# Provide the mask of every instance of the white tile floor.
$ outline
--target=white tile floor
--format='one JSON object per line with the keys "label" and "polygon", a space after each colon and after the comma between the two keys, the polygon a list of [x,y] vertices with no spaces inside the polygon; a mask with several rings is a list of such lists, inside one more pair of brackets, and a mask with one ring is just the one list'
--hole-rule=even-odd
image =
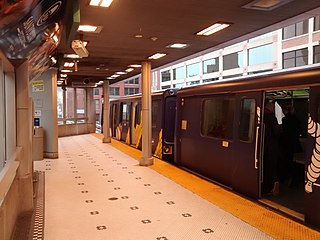
{"label": "white tile floor", "polygon": [[135,239],[144,240],[185,240],[190,239],[194,240],[207,239],[272,239],[268,235],[256,229],[191,192],[149,168],[138,166],[138,162],[109,145],[103,143],[92,135],[83,135],[79,136],[59,138],[59,159],[39,161],[35,162],[35,170],[45,171],[45,211],[44,240],[131,240]]}

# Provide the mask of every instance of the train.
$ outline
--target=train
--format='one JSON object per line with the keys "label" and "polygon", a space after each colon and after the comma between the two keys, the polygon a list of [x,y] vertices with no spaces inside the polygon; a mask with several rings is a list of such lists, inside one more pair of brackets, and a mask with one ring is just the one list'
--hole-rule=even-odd
{"label": "train", "polygon": [[[154,156],[172,163],[174,162],[174,142],[175,132],[176,110],[176,104],[177,102],[176,97],[177,89],[169,89],[167,90],[153,93],[151,97],[152,115],[152,152]],[[110,128],[111,136],[116,139],[124,142],[141,150],[142,144],[142,129],[141,112],[142,106],[141,99],[141,95],[135,95],[119,99],[112,100],[110,103]]]}
{"label": "train", "polygon": [[[192,86],[180,89],[170,89],[152,95],[152,142],[154,155],[204,178],[219,184],[242,195],[282,211],[291,216],[315,227],[320,227],[320,209],[318,205],[320,197],[320,67],[308,67],[289,71],[285,70],[243,77],[230,80],[221,80],[202,85]],[[266,106],[268,102],[274,103],[277,123],[281,128],[284,120],[284,107],[290,106],[299,124],[299,150],[292,152],[291,162],[284,160],[287,155],[280,153],[276,168],[278,177],[279,189],[279,196],[263,191],[268,178],[274,171],[267,167],[271,160],[266,157],[266,151],[271,143],[266,139],[271,130],[266,127],[265,119],[267,115]],[[110,101],[110,119],[112,136],[138,148],[141,147],[141,116],[141,95]],[[279,136],[279,150],[285,147],[285,140]]]}

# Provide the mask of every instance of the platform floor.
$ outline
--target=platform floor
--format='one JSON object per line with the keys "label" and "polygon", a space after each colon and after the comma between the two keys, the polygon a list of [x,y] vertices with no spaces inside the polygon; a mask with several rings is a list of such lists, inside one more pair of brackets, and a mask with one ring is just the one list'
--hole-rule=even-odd
{"label": "platform floor", "polygon": [[[82,135],[78,136],[59,138],[59,159],[47,159],[35,162],[35,170],[45,172],[44,224],[41,228],[44,232],[39,234],[46,240],[104,240],[108,239],[121,240],[144,239],[148,240],[227,239],[320,239],[319,233],[252,202],[238,196],[220,187],[194,176],[160,160],[155,160],[155,164],[151,167],[140,167],[137,160],[140,156],[141,152],[120,143],[103,144],[99,135]],[[35,235],[32,239],[41,239]]]}

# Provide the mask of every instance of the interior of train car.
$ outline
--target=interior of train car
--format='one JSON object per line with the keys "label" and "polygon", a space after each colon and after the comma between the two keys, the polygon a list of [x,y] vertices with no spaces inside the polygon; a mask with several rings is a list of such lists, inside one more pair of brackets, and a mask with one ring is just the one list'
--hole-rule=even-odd
{"label": "interior of train car", "polygon": [[[304,179],[305,173],[306,151],[306,146],[308,130],[308,117],[309,89],[283,89],[285,90],[270,91],[266,92],[265,98],[265,102],[273,100],[275,104],[275,113],[279,126],[281,126],[281,131],[278,136],[278,143],[273,142],[278,145],[278,163],[276,167],[276,172],[279,184],[279,188],[274,192],[262,192],[262,197],[261,201],[266,204],[281,210],[301,219],[303,219],[305,201],[304,203],[304,187],[305,183]],[[263,166],[260,168],[262,181],[271,171],[266,165],[267,158],[263,158]],[[263,151],[266,151],[267,146],[264,146]],[[264,132],[264,136],[266,137],[266,133]],[[266,141],[263,142],[267,145]]]}

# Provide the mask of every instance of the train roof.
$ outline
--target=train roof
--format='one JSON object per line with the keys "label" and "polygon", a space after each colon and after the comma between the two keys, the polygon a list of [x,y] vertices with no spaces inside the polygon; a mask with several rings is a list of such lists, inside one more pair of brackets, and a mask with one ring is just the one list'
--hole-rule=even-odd
{"label": "train roof", "polygon": [[204,95],[215,93],[219,94],[227,93],[242,92],[246,92],[264,90],[271,90],[275,89],[288,88],[298,86],[302,88],[307,87],[314,85],[320,85],[320,64],[313,67],[304,67],[291,71],[286,70],[274,71],[267,74],[252,75],[238,78],[230,80],[218,80],[214,82],[202,85],[192,86],[184,88],[178,90],[178,96],[185,97],[187,96]]}

